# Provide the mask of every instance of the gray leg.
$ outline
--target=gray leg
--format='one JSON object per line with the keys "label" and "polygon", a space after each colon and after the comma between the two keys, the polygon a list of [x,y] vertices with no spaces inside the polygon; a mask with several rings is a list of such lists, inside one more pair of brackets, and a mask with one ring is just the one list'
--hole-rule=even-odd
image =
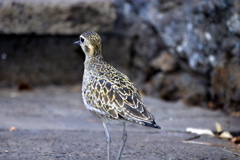
{"label": "gray leg", "polygon": [[127,139],[126,125],[125,121],[124,123],[123,121],[123,130],[122,141],[118,155],[116,160],[120,160],[123,148],[125,145],[125,143]]}
{"label": "gray leg", "polygon": [[103,125],[105,132],[107,143],[107,160],[110,160],[110,151],[111,137],[110,136],[105,122],[103,122]]}

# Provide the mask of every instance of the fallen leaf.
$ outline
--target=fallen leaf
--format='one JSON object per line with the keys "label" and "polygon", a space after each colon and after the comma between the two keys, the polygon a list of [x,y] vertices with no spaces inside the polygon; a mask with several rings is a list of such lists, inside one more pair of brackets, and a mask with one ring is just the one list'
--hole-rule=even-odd
{"label": "fallen leaf", "polygon": [[208,102],[208,107],[212,109],[214,109],[214,107],[215,107],[213,102],[211,101]]}
{"label": "fallen leaf", "polygon": [[192,128],[188,127],[190,128],[186,128],[186,131],[192,133],[198,134],[199,135],[203,135],[204,134],[205,135],[214,136],[214,134],[211,130],[207,129],[202,129]]}
{"label": "fallen leaf", "polygon": [[215,125],[217,133],[221,133],[223,130],[221,125],[219,124],[221,123],[215,122]]}
{"label": "fallen leaf", "polygon": [[220,138],[225,139],[229,139],[233,138],[233,137],[230,132],[226,131],[222,132],[219,136]]}
{"label": "fallen leaf", "polygon": [[240,142],[240,136],[236,136],[238,137],[234,137],[230,140],[233,142],[237,144],[239,144]]}
{"label": "fallen leaf", "polygon": [[9,128],[10,133],[11,132],[16,131],[16,127],[14,126],[13,126]]}
{"label": "fallen leaf", "polygon": [[18,89],[19,91],[28,90],[33,90],[32,86],[27,83],[23,82],[22,82],[18,84]]}

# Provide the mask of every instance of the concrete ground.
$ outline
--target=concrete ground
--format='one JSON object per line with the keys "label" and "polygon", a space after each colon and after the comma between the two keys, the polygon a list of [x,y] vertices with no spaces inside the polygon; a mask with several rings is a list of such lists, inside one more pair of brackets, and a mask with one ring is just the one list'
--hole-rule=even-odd
{"label": "concrete ground", "polygon": [[[0,160],[30,159],[43,160],[53,160],[57,159],[62,160],[88,160],[105,159],[106,155],[106,145],[105,136],[101,121],[91,115],[85,108],[81,99],[81,86],[73,86],[57,87],[52,86],[43,88],[37,88],[32,91],[28,91],[20,92],[13,89],[0,89]],[[213,111],[197,107],[190,107],[180,102],[174,103],[168,103],[149,97],[144,97],[144,101],[149,110],[154,114],[157,122],[162,128],[161,130],[154,129],[132,124],[127,125],[128,137],[122,156],[123,160],[189,160],[231,160],[240,159],[240,147],[230,141],[204,135],[198,137],[194,134],[185,132],[187,127],[200,128],[207,128],[215,131],[215,122],[219,122],[225,130],[230,131],[236,134],[240,132],[240,119],[226,115],[220,111]],[[121,139],[122,125],[109,125],[108,127],[112,136],[112,159],[115,159]],[[16,127],[16,131],[10,132],[8,128]]]}

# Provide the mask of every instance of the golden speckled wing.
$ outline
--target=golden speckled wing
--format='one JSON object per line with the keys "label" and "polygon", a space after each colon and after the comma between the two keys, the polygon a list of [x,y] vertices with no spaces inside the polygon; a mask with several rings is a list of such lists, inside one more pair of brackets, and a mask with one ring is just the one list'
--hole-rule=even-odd
{"label": "golden speckled wing", "polygon": [[89,73],[91,78],[89,78],[86,86],[87,90],[84,90],[83,94],[86,98],[86,102],[91,106],[97,109],[101,112],[105,112],[107,117],[113,119],[121,119],[138,123],[143,125],[147,125],[144,123],[148,123],[152,124],[154,120],[153,116],[146,110],[142,101],[139,93],[135,87],[130,81],[129,78],[109,65],[108,64],[108,68],[97,68],[98,71],[94,73]]}

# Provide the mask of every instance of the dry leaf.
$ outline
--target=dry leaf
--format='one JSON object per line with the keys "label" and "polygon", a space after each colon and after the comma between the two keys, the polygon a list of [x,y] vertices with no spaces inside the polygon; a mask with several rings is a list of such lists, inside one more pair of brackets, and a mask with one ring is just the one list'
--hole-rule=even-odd
{"label": "dry leaf", "polygon": [[215,107],[213,102],[211,101],[208,102],[208,107],[212,109],[214,109],[214,107]]}
{"label": "dry leaf", "polygon": [[230,139],[234,137],[229,133],[231,132],[225,131],[223,132],[219,135],[220,138],[225,139]]}
{"label": "dry leaf", "polygon": [[238,137],[234,137],[230,140],[233,142],[237,144],[240,143],[240,136],[236,136]]}
{"label": "dry leaf", "polygon": [[186,128],[186,131],[192,133],[193,133],[200,135],[204,135],[202,134],[207,135],[214,136],[214,134],[211,130],[207,129],[202,129],[192,128],[188,127],[190,128]]}
{"label": "dry leaf", "polygon": [[18,89],[19,91],[28,90],[33,90],[32,86],[30,84],[23,82],[22,82],[18,84]]}
{"label": "dry leaf", "polygon": [[16,131],[16,127],[14,126],[13,126],[9,128],[10,133],[11,132]]}
{"label": "dry leaf", "polygon": [[221,125],[219,124],[221,123],[215,122],[215,125],[217,133],[221,133],[223,130]]}

